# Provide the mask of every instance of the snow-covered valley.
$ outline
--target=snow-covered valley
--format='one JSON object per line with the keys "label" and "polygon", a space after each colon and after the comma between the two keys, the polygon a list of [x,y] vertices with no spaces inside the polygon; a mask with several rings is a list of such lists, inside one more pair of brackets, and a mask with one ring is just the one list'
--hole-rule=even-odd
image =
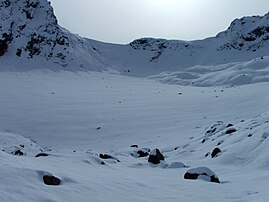
{"label": "snow-covered valley", "polygon": [[[92,72],[86,73],[56,72],[46,72],[35,71],[24,73],[0,73],[0,81],[1,87],[0,92],[1,162],[0,183],[1,201],[233,201],[263,201],[269,196],[265,185],[269,179],[268,167],[268,140],[269,126],[268,83],[263,83],[231,87],[197,87],[162,84],[152,80],[122,76],[117,74]],[[216,172],[220,180],[220,184],[203,181],[189,181],[183,178],[184,174],[188,169],[205,165]],[[138,158],[132,154],[141,148],[160,149],[166,159],[160,164],[154,165],[147,162],[147,157]],[[51,187],[43,183],[42,176],[47,173],[59,177],[62,181],[60,187]],[[218,146],[222,153],[215,159],[205,155]],[[111,154],[115,159],[100,159],[99,154]],[[237,130],[230,134],[225,132],[229,123]],[[34,158],[41,151],[50,156]],[[213,124],[216,129],[212,134],[206,133]],[[17,150],[22,152],[23,156],[13,155]],[[139,148],[130,147],[137,144]]]}
{"label": "snow-covered valley", "polygon": [[59,26],[50,3],[46,0],[0,0],[0,102],[0,202],[18,201],[22,202],[103,201],[234,201],[267,201],[269,197],[267,189],[269,177],[269,90],[269,15],[246,17],[234,20],[226,31],[220,32],[217,36],[197,41],[183,41],[147,38],[142,38],[125,45],[109,44],[80,37]]}

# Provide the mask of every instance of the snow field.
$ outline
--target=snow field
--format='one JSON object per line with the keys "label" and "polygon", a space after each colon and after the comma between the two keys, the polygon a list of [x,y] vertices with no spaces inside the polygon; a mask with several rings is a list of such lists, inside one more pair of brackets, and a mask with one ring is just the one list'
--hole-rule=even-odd
{"label": "snow field", "polygon": [[[0,201],[144,201],[254,201],[264,201],[268,196],[266,186],[268,179],[267,143],[268,123],[268,83],[262,83],[232,87],[200,87],[169,85],[142,78],[128,77],[115,74],[91,72],[85,73],[31,71],[23,73],[0,73],[0,99],[1,157],[0,174],[2,179]],[[220,178],[221,184],[212,183],[201,180],[191,181],[182,178],[188,169],[201,166],[209,167]],[[148,164],[147,157],[137,158],[130,154],[137,148],[130,148],[135,143],[140,148],[160,149],[166,159],[158,165]],[[61,178],[61,186],[54,187],[43,184],[42,177],[45,173]],[[222,151],[216,158],[204,157],[209,152],[218,146]],[[101,153],[106,153],[116,157],[120,162],[110,159],[101,159],[97,156]],[[232,124],[236,131],[226,135],[227,124]],[[41,150],[50,155],[46,157],[33,158]],[[22,157],[11,153],[19,147],[24,153]],[[206,133],[212,126],[217,128],[214,132]]]}

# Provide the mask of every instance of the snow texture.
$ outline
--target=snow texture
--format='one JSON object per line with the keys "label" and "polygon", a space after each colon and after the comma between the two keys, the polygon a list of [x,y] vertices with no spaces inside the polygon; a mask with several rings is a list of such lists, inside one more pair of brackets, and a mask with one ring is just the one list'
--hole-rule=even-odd
{"label": "snow texture", "polygon": [[[268,15],[247,17],[233,21],[230,27],[216,36],[203,40],[188,42],[184,41],[144,38],[136,40],[126,45],[109,44],[79,37],[59,26],[49,2],[45,0],[0,0],[0,146],[0,201],[18,201],[22,202],[37,201],[92,201],[96,202],[113,201],[268,201],[269,133],[269,113],[268,76],[269,72]],[[148,154],[156,148],[160,148],[165,160],[155,165],[148,163]],[[187,171],[209,174],[197,176],[200,180],[187,180],[183,178]],[[215,171],[220,179],[220,184],[210,182],[209,176],[216,176]],[[212,159],[211,155],[216,147],[222,151]],[[47,182],[44,176],[55,176],[58,180]],[[35,159],[40,153],[47,154]],[[58,184],[53,186],[47,184]]]}

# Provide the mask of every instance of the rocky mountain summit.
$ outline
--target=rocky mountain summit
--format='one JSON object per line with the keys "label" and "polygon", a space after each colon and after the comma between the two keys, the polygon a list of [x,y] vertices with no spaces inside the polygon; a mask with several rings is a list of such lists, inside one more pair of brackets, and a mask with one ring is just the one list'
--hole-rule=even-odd
{"label": "rocky mountain summit", "polygon": [[251,51],[255,52],[256,51],[261,48],[265,47],[269,45],[269,13],[265,14],[267,15],[262,16],[242,17],[244,18],[234,20],[226,31],[219,33],[216,37],[218,38],[225,39],[225,42],[217,50],[232,49]]}
{"label": "rocky mountain summit", "polygon": [[269,13],[265,14],[267,15],[261,16],[244,17],[240,19],[235,19],[228,28],[228,29],[216,35],[216,37],[213,37],[202,40],[194,41],[188,41],[170,40],[147,38],[143,38],[135,40],[129,44],[134,50],[141,50],[154,51],[157,53],[155,57],[153,57],[151,61],[155,60],[166,50],[178,51],[183,50],[187,52],[195,53],[200,49],[208,50],[213,51],[218,51],[218,54],[223,54],[222,52],[229,50],[250,51],[255,52],[260,49],[268,47],[269,43]]}
{"label": "rocky mountain summit", "polygon": [[8,53],[10,54],[14,54],[18,57],[25,57],[29,59],[39,55],[48,58],[55,58],[59,59],[59,62],[63,62],[65,58],[64,54],[68,53],[67,49],[70,45],[69,40],[59,26],[58,27],[57,21],[49,2],[45,1],[34,1],[30,0],[16,1],[6,0],[1,2],[0,6],[2,23],[1,26],[1,48],[0,55],[2,56]]}

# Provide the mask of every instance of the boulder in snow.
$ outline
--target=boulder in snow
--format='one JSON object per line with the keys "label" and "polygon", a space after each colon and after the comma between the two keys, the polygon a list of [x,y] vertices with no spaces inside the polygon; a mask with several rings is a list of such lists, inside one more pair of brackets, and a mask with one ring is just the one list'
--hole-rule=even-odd
{"label": "boulder in snow", "polygon": [[234,127],[229,127],[226,131],[225,133],[227,134],[231,134],[237,131]]}
{"label": "boulder in snow", "polygon": [[227,125],[227,128],[232,127],[234,125],[230,123]]}
{"label": "boulder in snow", "polygon": [[218,176],[210,169],[206,167],[198,167],[196,168],[190,169],[185,173],[184,178],[185,179],[193,180],[202,179],[206,181],[217,183],[220,183]]}
{"label": "boulder in snow", "polygon": [[138,155],[138,157],[145,157],[149,155],[149,153],[147,151],[139,150],[136,152]]}
{"label": "boulder in snow", "polygon": [[49,155],[46,153],[39,153],[34,157],[36,158],[41,157],[45,157]]}
{"label": "boulder in snow", "polygon": [[44,175],[43,178],[43,182],[47,185],[51,185],[56,186],[60,185],[61,181],[60,179],[54,176],[46,175]]}
{"label": "boulder in snow", "polygon": [[162,154],[159,149],[155,149],[153,150],[152,150],[149,156],[148,161],[149,162],[153,164],[159,164],[160,162],[160,161],[164,160],[164,156]]}
{"label": "boulder in snow", "polygon": [[112,156],[108,154],[99,154],[99,157],[102,159],[112,159],[118,161],[116,162],[120,162],[117,158]]}
{"label": "boulder in snow", "polygon": [[129,147],[138,148],[138,145],[134,144],[135,145],[132,145]]}
{"label": "boulder in snow", "polygon": [[140,158],[145,157],[149,155],[150,149],[146,148],[140,148],[142,149],[137,149],[131,152],[131,154],[133,157]]}
{"label": "boulder in snow", "polygon": [[217,157],[220,152],[221,154],[221,150],[217,147],[212,151],[211,156],[213,158]]}
{"label": "boulder in snow", "polygon": [[25,154],[19,149],[15,151],[14,154],[18,156],[21,156]]}

